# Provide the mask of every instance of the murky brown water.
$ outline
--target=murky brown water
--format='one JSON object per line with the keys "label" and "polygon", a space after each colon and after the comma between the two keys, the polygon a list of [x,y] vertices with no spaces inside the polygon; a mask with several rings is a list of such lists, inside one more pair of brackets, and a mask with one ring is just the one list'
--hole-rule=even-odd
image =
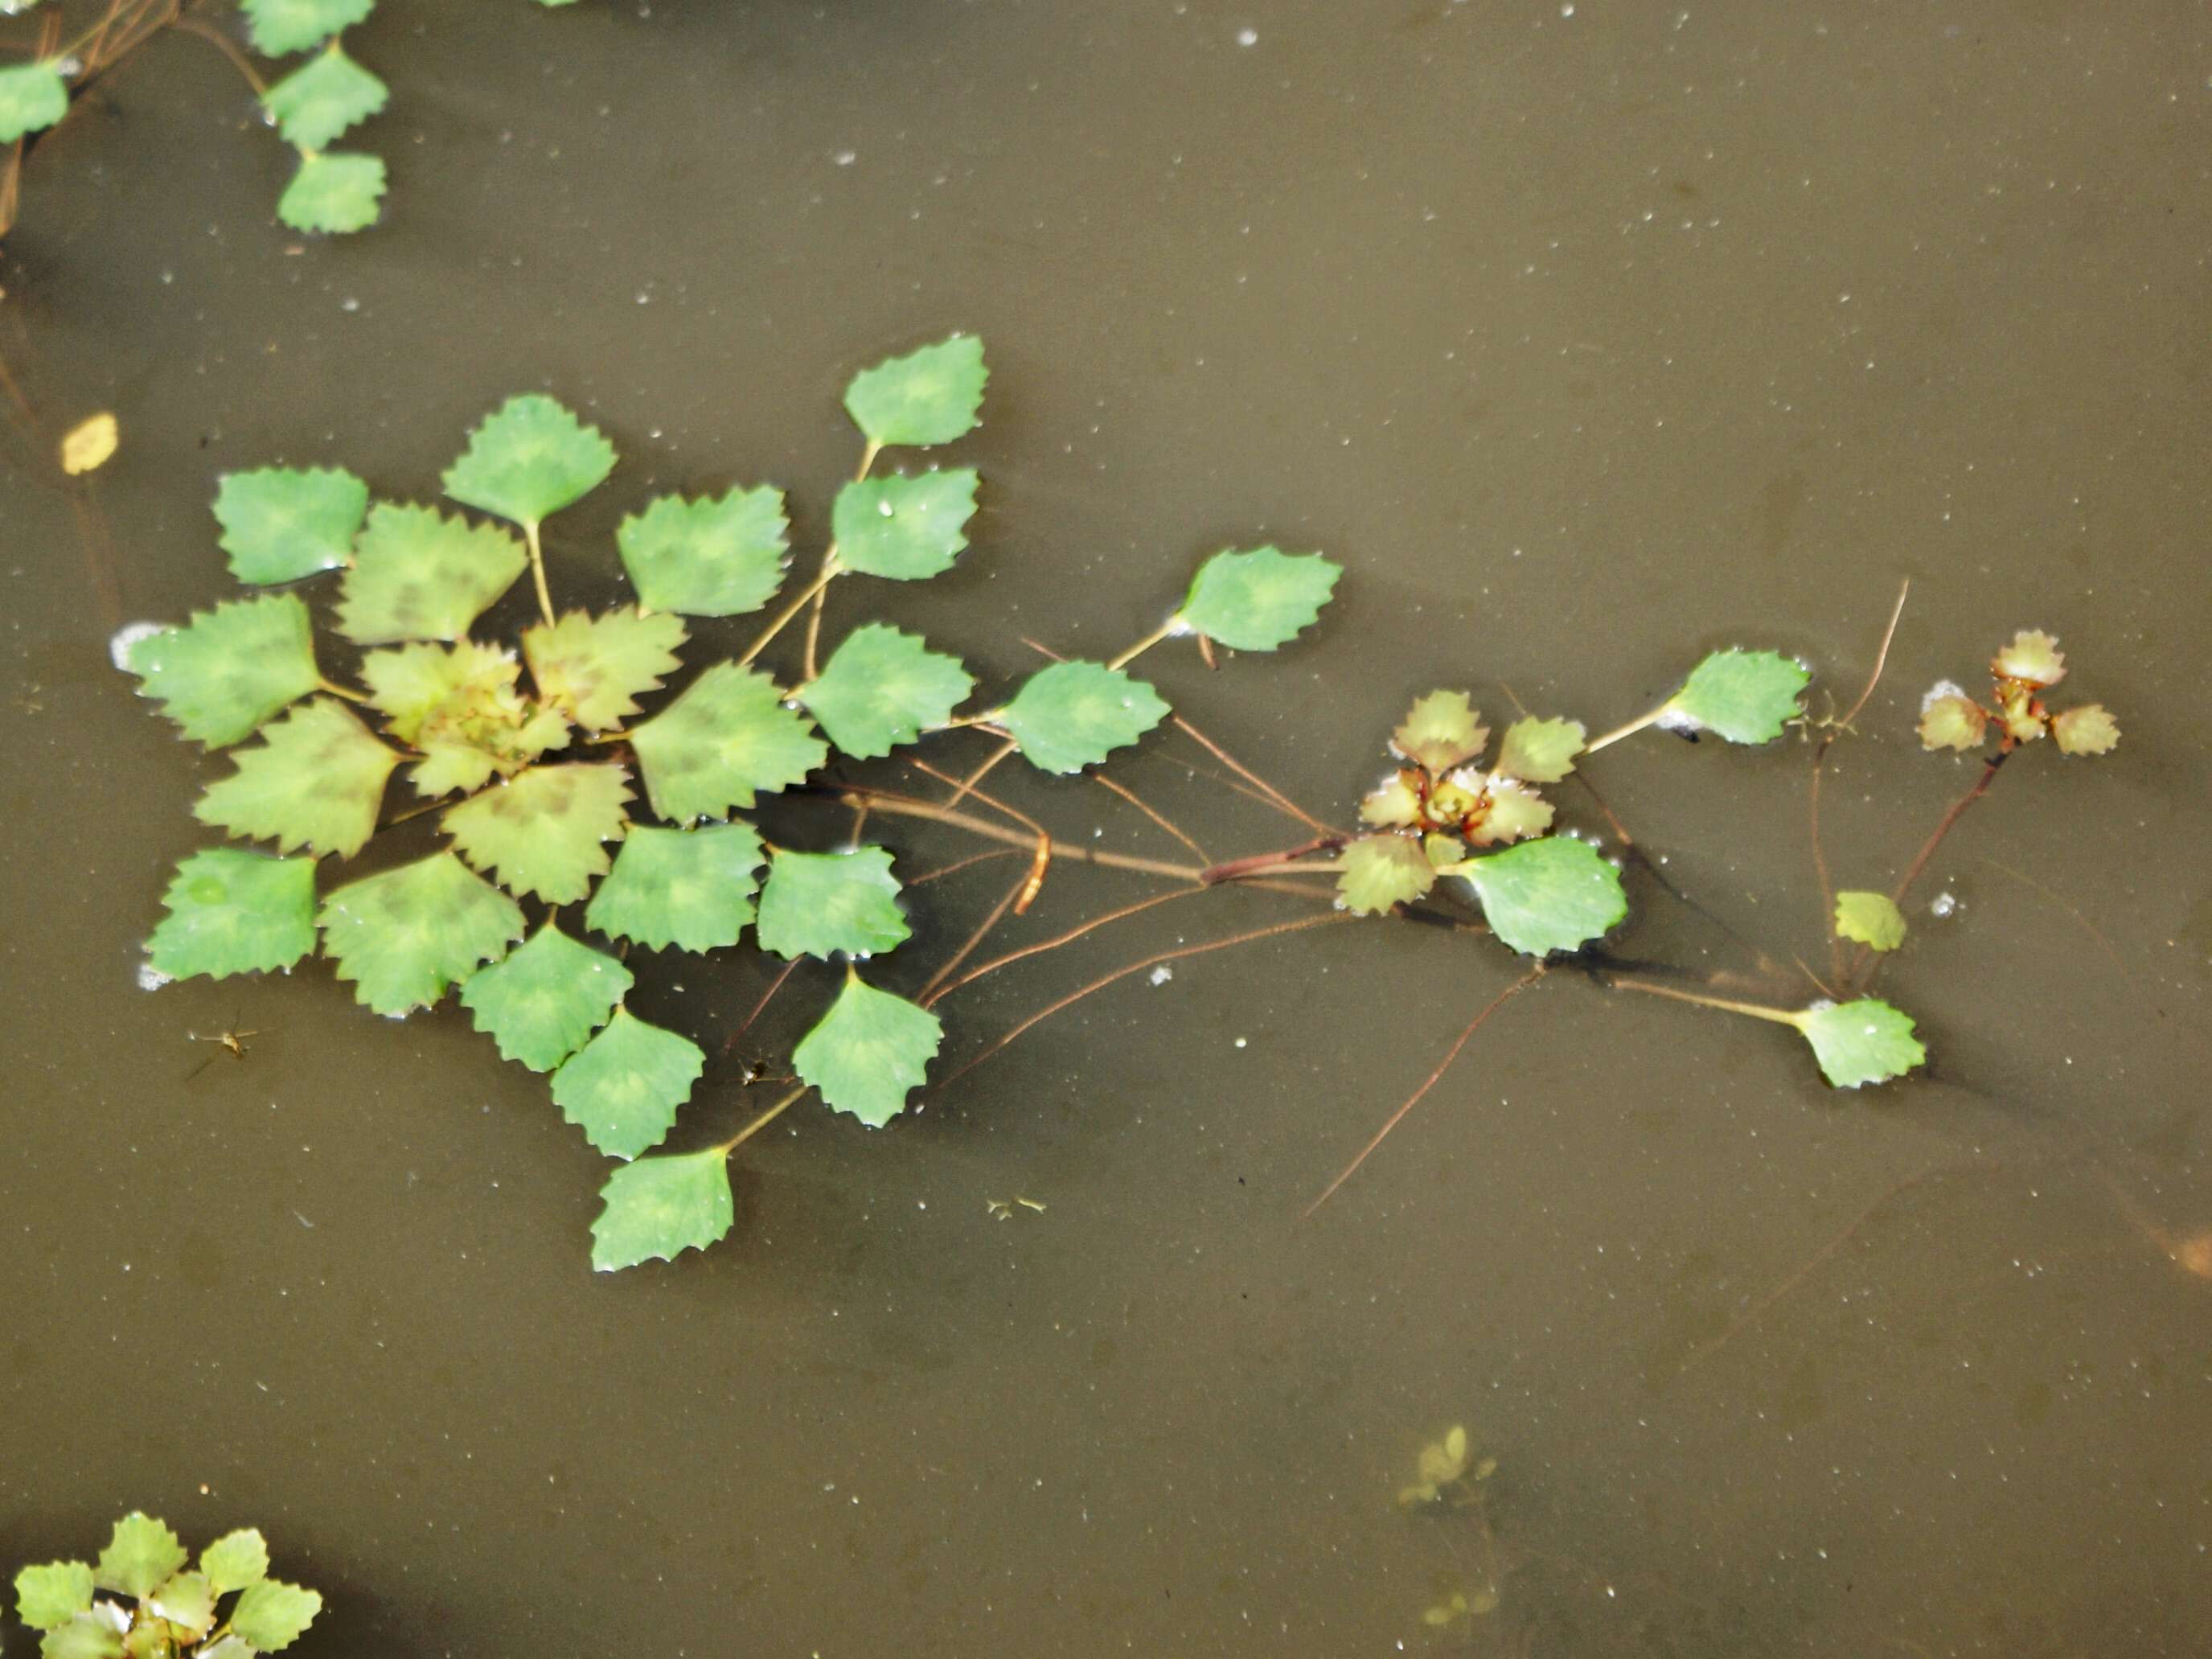
{"label": "murky brown water", "polygon": [[[439,5],[388,0],[356,43],[395,95],[362,140],[392,159],[389,222],[356,240],[301,246],[269,221],[285,167],[220,57],[188,38],[157,41],[40,146],[4,264],[0,349],[48,434],[96,408],[119,413],[125,445],[77,513],[21,439],[0,501],[8,614],[7,1071],[0,1553],[11,1564],[94,1547],[116,1512],[143,1505],[199,1538],[253,1522],[331,1601],[316,1654],[1383,1653],[1432,1643],[1422,1610],[1481,1567],[1480,1528],[1395,1508],[1420,1441],[1459,1419],[1501,1461],[1486,1509],[1508,1575],[1499,1611],[1447,1637],[1497,1655],[2197,1655],[2212,1640],[2212,1297],[2146,1234],[2212,1224],[2202,1107],[2209,953],[2203,693],[2212,27],[2196,3],[1853,8],[1502,4]],[[1917,695],[2026,624],[2055,628],[2128,737],[2103,763],[2027,756],[1945,847],[1890,991],[1920,1016],[1936,1064],[1899,1088],[1832,1095],[1789,1033],[1553,977],[1501,1013],[1358,1176],[1310,1223],[1297,1214],[1514,969],[1486,943],[1376,922],[1193,959],[1054,1020],[882,1134],[809,1108],[745,1152],[732,1240],[672,1268],[594,1277],[585,1235],[605,1164],[453,1009],[387,1025],[327,976],[137,990],[136,963],[210,762],[195,757],[107,665],[117,621],[179,617],[227,586],[205,507],[216,471],[283,459],[343,461],[394,495],[428,495],[468,424],[507,392],[544,386],[607,427],[625,463],[553,542],[571,598],[612,594],[611,522],[654,489],[768,477],[791,489],[809,548],[856,447],[836,395],[854,367],[958,326],[986,337],[996,373],[973,455],[990,492],[974,549],[896,613],[1003,684],[1034,663],[1019,636],[1103,653],[1151,627],[1203,551],[1270,536],[1349,567],[1323,631],[1281,659],[1146,665],[1206,730],[1328,817],[1346,813],[1408,693],[1448,684],[1610,725],[1650,705],[1705,647],[1736,640],[1799,650],[1853,696],[1901,576],[1915,583],[1887,678],[1829,781],[1830,854],[1845,884],[1885,885],[1969,773],[1911,740]],[[1779,956],[1820,951],[1803,830],[1804,749],[1729,751],[1650,735],[1591,763],[1607,797],[1685,890]],[[957,1058],[1058,994],[1139,954],[1301,913],[1291,899],[1218,894],[1182,902],[947,1002]],[[1297,831],[1176,768],[1174,738],[1113,769],[1228,856]],[[1173,859],[1176,847],[1099,789],[1014,781],[1022,802],[1077,838]],[[1741,951],[1642,883],[1623,952],[1735,968]],[[1005,865],[919,890],[914,984],[997,896]],[[696,972],[653,1006],[712,1041],[758,993],[750,958]],[[1011,939],[1042,938],[1147,885],[1063,871]],[[726,1085],[695,1100],[683,1133],[722,1134],[758,1101]],[[236,1023],[264,1035],[198,1075],[188,1036]],[[910,869],[966,849],[896,827]]]}

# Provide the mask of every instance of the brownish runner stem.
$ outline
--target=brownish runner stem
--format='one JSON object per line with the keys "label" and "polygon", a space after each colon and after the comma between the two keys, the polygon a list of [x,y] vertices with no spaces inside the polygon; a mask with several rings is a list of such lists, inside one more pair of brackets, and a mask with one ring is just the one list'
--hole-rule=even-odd
{"label": "brownish runner stem", "polygon": [[1042,1021],[1121,979],[1160,963],[1218,951],[1271,937],[1357,919],[1350,913],[1333,911],[1329,914],[1255,929],[1216,940],[1156,953],[1102,977],[1060,999],[1025,1019],[948,1076],[939,1086],[946,1085],[1000,1051]]}
{"label": "brownish runner stem", "polygon": [[1330,832],[1292,848],[1248,855],[1206,867],[1200,879],[1210,886],[1294,865],[1299,860],[1318,853],[1333,853],[1342,849],[1349,837]]}
{"label": "brownish runner stem", "polygon": [[918,1000],[927,1008],[975,981],[1012,963],[1063,946],[1094,930],[1175,899],[1183,898],[1207,890],[1198,887],[1183,887],[1127,904],[1079,925],[1051,939],[1008,951],[980,965],[957,978],[928,991]]}
{"label": "brownish runner stem", "polygon": [[784,966],[738,1027],[735,1029],[726,1041],[724,1049],[725,1055],[734,1048],[769,1006],[803,958],[794,957]]}
{"label": "brownish runner stem", "polygon": [[1541,978],[1547,970],[1540,962],[1481,1009],[1462,1030],[1432,1072],[1396,1109],[1349,1164],[1335,1177],[1302,1213],[1300,1219],[1310,1218],[1352,1176],[1409,1111],[1441,1080],[1477,1030],[1506,1001]]}
{"label": "brownish runner stem", "polygon": [[[866,799],[878,812],[939,822],[1000,842],[1035,852],[1034,837],[927,799],[861,786],[848,786],[842,793],[848,805]],[[1177,864],[1079,846],[1057,847],[1056,856],[1105,867],[1133,871],[1200,884],[1205,867],[1194,864]]]}
{"label": "brownish runner stem", "polygon": [[1025,871],[1020,879],[1011,886],[961,946],[927,980],[915,1000],[925,1008],[930,1006],[939,988],[976,950],[1030,888],[1034,872]]}
{"label": "brownish runner stem", "polygon": [[1160,828],[1185,846],[1202,860],[1210,860],[1210,856],[1198,842],[1129,789],[1101,773],[1090,774],[1094,781],[1129,803]]}

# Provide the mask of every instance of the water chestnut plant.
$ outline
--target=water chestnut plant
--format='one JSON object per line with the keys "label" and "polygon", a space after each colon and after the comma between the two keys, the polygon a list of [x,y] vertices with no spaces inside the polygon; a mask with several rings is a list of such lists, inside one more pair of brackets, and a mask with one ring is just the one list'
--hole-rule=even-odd
{"label": "water chestnut plant", "polygon": [[[1832,1085],[1850,1088],[1899,1077],[1925,1059],[1913,1022],[1842,963],[1844,941],[1892,951],[1904,938],[1900,899],[1954,812],[1893,896],[1820,885],[1838,960],[1813,1000],[1757,1002],[1605,954],[1631,903],[1624,868],[1659,877],[1595,792],[1614,849],[1592,827],[1560,828],[1557,792],[1604,748],[1650,728],[1759,744],[1801,726],[1808,671],[1780,653],[1730,648],[1705,656],[1659,708],[1591,741],[1581,720],[1522,714],[1494,736],[1464,690],[1421,696],[1389,735],[1392,768],[1358,805],[1358,832],[1316,819],[1197,730],[1131,665],[1169,641],[1260,654],[1283,649],[1317,621],[1342,573],[1325,556],[1261,545],[1205,558],[1161,624],[1110,659],[1048,660],[1012,687],[990,692],[959,658],[879,615],[857,620],[823,651],[832,592],[883,601],[953,568],[965,550],[981,482],[974,468],[907,454],[959,442],[976,425],[988,378],[981,342],[957,334],[855,374],[843,400],[862,441],[857,468],[831,502],[830,544],[794,581],[784,495],[763,482],[652,499],[617,525],[614,550],[635,598],[602,609],[562,608],[545,526],[612,475],[614,444],[550,395],[518,394],[482,420],[440,481],[448,506],[382,499],[343,469],[270,466],[222,477],[213,508],[231,571],[249,591],[174,626],[125,630],[118,655],[185,735],[230,759],[193,810],[234,843],[194,851],[177,866],[148,946],[152,970],[169,979],[287,970],[319,951],[369,1010],[399,1018],[449,994],[505,1059],[546,1076],[550,1102],[615,1168],[592,1231],[594,1266],[615,1270],[714,1243],[732,1225],[730,1156],[805,1097],[878,1128],[910,1108],[946,1040],[938,1005],[974,981],[1181,893],[1238,883],[1334,904],[1333,911],[1146,957],[1076,994],[1179,957],[1336,921],[1420,915],[1488,935],[1522,959],[1522,976],[1486,1005],[1393,1123],[1434,1083],[1483,1019],[1566,958],[1615,988],[1642,990],[1792,1027]],[[995,767],[1018,756],[1043,780],[1083,775],[1166,724],[1206,748],[1251,796],[1316,832],[1302,845],[1218,863],[1182,864],[1075,845],[982,787]],[[775,977],[753,1019],[805,963],[817,1010],[791,1052],[787,1091],[726,1138],[693,1151],[664,1149],[710,1062],[695,1032],[664,1028],[629,1006],[651,953],[751,951]],[[898,848],[861,836],[867,823],[905,818],[953,828],[1030,856],[1007,895],[917,993],[903,994],[877,965],[911,941]],[[1166,878],[1177,888],[973,966],[968,960],[1003,917],[1028,910],[1058,859]],[[1999,660],[1993,720],[2009,723],[1991,769],[2037,720],[2058,663],[2045,636],[2024,635]],[[756,815],[774,797],[826,799],[854,810],[843,844],[772,841]],[[890,757],[948,790],[934,797],[853,777],[851,767]],[[984,738],[994,747],[963,777],[939,769],[915,750]],[[530,616],[503,641],[486,624],[526,575]],[[1196,841],[1121,785],[1099,779],[1188,847]],[[1036,1013],[963,1064],[964,1072],[1076,998]],[[2071,753],[2099,737],[2087,714],[2067,728]],[[386,808],[395,773],[416,805]]]}
{"label": "water chestnut plant", "polygon": [[267,1543],[255,1528],[234,1530],[204,1547],[195,1563],[175,1533],[159,1519],[136,1511],[115,1523],[109,1542],[94,1563],[70,1559],[23,1567],[14,1578],[16,1616],[40,1633],[41,1659],[243,1659],[286,1650],[307,1631],[323,1607],[319,1593],[270,1577]]}

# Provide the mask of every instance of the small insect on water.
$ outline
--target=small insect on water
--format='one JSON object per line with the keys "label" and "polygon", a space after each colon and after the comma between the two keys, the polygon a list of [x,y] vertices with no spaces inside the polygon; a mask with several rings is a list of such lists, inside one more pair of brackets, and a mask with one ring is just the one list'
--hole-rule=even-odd
{"label": "small insect on water", "polygon": [[196,1078],[227,1050],[237,1060],[243,1061],[248,1053],[245,1040],[263,1035],[257,1030],[240,1030],[236,1029],[238,1016],[234,1014],[231,1025],[218,1034],[208,1036],[187,1032],[188,1041],[216,1045],[216,1050],[185,1076],[185,1082]]}

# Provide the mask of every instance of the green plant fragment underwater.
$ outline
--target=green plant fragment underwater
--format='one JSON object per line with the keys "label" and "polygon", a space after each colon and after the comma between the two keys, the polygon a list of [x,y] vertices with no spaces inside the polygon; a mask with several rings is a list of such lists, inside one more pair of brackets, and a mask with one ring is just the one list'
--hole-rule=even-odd
{"label": "green plant fragment underwater", "polygon": [[1865,890],[1842,890],[1835,895],[1834,927],[1838,938],[1863,944],[1877,951],[1892,951],[1901,945],[1907,933],[1907,922],[1894,902],[1886,894]]}

